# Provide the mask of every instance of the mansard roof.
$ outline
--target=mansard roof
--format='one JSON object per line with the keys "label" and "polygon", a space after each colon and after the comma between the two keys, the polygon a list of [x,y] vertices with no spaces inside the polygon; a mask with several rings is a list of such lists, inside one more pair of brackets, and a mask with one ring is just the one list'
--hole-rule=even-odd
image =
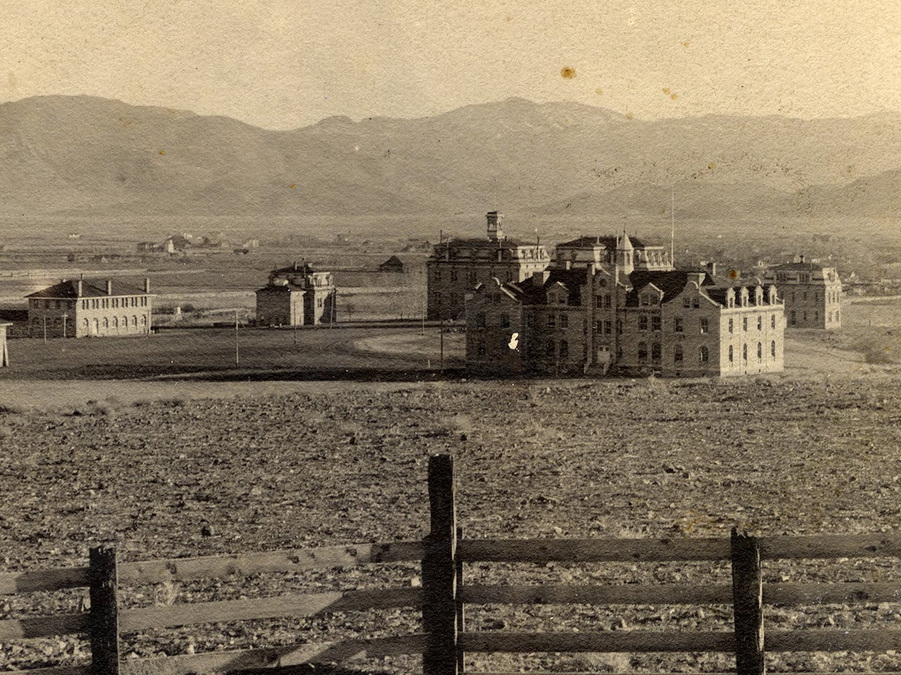
{"label": "mansard roof", "polygon": [[526,304],[534,305],[547,303],[547,291],[558,282],[568,289],[568,305],[581,305],[581,288],[586,282],[586,271],[582,269],[566,269],[550,268],[546,271],[547,277],[543,284],[537,284],[534,277],[522,281],[515,284],[522,292]]}
{"label": "mansard roof", "polygon": [[[609,250],[617,250],[619,242],[619,237],[614,235],[596,236],[587,236],[583,235],[578,238],[571,241],[557,244],[557,248],[591,248],[601,246]],[[631,235],[626,235],[634,248],[642,248],[655,247]]]}
{"label": "mansard roof", "polygon": [[[112,292],[107,294],[107,279],[80,279],[65,280],[26,296],[28,298],[71,299],[97,297],[148,295],[142,287],[126,283],[116,279],[111,280]],[[81,281],[81,288],[79,293],[79,281]]]}

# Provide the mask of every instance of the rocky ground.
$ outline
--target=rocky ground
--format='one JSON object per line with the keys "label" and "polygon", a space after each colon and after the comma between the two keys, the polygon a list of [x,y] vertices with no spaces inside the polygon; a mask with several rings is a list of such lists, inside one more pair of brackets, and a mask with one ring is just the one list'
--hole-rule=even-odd
{"label": "rocky ground", "polygon": [[[426,463],[430,453],[449,452],[456,457],[459,483],[458,515],[467,537],[594,537],[727,536],[733,526],[763,535],[895,531],[901,522],[901,397],[898,374],[887,371],[838,377],[781,375],[749,379],[688,381],[640,380],[379,384],[325,383],[320,388],[209,399],[176,398],[124,403],[102,398],[80,405],[27,410],[8,405],[0,413],[0,471],[5,489],[0,511],[0,561],[3,571],[84,564],[89,546],[113,542],[125,561],[422,537],[427,529]],[[139,656],[252,646],[418,630],[417,613],[398,611],[336,620],[284,621],[212,626],[126,637],[126,652]],[[599,611],[581,606],[473,609],[468,618],[473,629],[587,630],[684,626],[728,630],[731,616],[726,608],[631,608]],[[124,599],[133,605],[373,585],[418,583],[416,566],[395,565],[379,577],[367,571],[252,579],[242,588],[226,584],[134,589]],[[692,565],[522,566],[515,570],[485,565],[466,571],[469,580],[625,583],[639,581],[728,582],[728,569]],[[729,667],[728,662],[695,654],[663,661],[651,654],[483,658],[481,667],[535,666],[604,671]],[[864,608],[822,607],[803,611],[771,610],[768,625],[848,626],[865,621],[896,622],[900,605]],[[11,668],[80,661],[86,648],[78,639],[2,644],[0,667]],[[884,561],[862,567],[851,562],[839,570],[812,564],[768,569],[769,579],[814,580],[901,576],[899,566]],[[901,667],[894,655],[822,657],[772,657],[774,668],[794,666],[815,670],[839,665],[872,670]],[[56,608],[74,611],[77,595],[7,597],[0,606],[0,618],[11,618]],[[400,660],[377,667],[404,673],[412,662]]]}

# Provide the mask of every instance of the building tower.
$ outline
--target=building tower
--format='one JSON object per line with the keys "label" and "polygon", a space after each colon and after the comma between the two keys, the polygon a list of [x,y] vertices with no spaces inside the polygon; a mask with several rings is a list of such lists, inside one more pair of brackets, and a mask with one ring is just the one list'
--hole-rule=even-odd
{"label": "building tower", "polygon": [[487,235],[489,240],[494,241],[499,241],[504,239],[504,236],[502,226],[503,214],[496,211],[487,212]]}

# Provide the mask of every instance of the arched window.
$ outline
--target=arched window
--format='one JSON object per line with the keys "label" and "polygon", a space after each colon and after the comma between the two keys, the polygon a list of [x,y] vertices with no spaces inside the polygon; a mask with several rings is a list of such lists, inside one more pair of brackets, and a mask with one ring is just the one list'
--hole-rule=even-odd
{"label": "arched window", "polygon": [[658,343],[653,343],[651,349],[651,355],[652,361],[656,362],[660,362],[661,358],[661,345]]}
{"label": "arched window", "polygon": [[771,356],[775,358],[776,356],[776,343],[775,341],[771,341],[771,347],[770,352],[771,350]]}
{"label": "arched window", "polygon": [[637,346],[638,361],[643,361],[647,360],[648,355],[648,351],[647,344],[643,342],[639,342]]}
{"label": "arched window", "polygon": [[142,326],[146,326],[147,324],[147,319],[146,315],[142,315],[140,318],[141,327]]}
{"label": "arched window", "polygon": [[748,348],[747,344],[744,344],[742,349],[743,355],[743,361],[747,363],[748,357]]}
{"label": "arched window", "polygon": [[564,339],[560,341],[559,350],[559,354],[560,358],[568,358],[568,341]]}
{"label": "arched window", "polygon": [[117,317],[113,317],[112,320],[112,326],[114,329],[118,329],[119,322]]}
{"label": "arched window", "polygon": [[732,345],[729,345],[728,350],[728,361],[733,364],[734,358],[734,349]]}
{"label": "arched window", "polygon": [[132,318],[132,325],[133,327],[137,327],[138,322],[137,317],[135,314]]}
{"label": "arched window", "polygon": [[705,363],[709,361],[709,351],[706,345],[699,348],[699,360],[701,363]]}
{"label": "arched window", "polygon": [[674,363],[681,363],[683,360],[683,348],[681,344],[676,344],[674,347]]}
{"label": "arched window", "polygon": [[762,361],[762,343],[758,342],[757,345],[757,355],[758,361]]}

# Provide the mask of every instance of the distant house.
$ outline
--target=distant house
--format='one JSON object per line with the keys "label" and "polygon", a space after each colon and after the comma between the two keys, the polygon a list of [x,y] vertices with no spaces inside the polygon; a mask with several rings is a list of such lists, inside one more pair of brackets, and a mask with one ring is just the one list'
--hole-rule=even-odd
{"label": "distant house", "polygon": [[150,331],[151,323],[152,297],[147,278],[142,287],[111,279],[99,280],[76,279],[64,281],[26,296],[28,300],[28,331],[31,336],[68,337],[148,335]]}
{"label": "distant house", "polygon": [[316,272],[308,264],[295,262],[292,266],[271,271],[267,285],[256,291],[256,317],[258,325],[283,326],[318,325],[322,323],[334,323],[335,317],[337,293],[332,272]]}
{"label": "distant house", "polygon": [[379,272],[396,273],[403,273],[405,270],[403,262],[395,255],[392,255],[391,257],[379,265]]}
{"label": "distant house", "polygon": [[7,328],[13,324],[7,323],[0,323],[0,367],[9,367],[9,357],[7,343]]}
{"label": "distant house", "polygon": [[806,260],[804,256],[798,256],[793,262],[771,266],[764,270],[762,277],[764,282],[778,284],[784,302],[788,327],[809,328],[832,330],[841,328],[841,312],[842,284],[835,268],[827,267]]}

